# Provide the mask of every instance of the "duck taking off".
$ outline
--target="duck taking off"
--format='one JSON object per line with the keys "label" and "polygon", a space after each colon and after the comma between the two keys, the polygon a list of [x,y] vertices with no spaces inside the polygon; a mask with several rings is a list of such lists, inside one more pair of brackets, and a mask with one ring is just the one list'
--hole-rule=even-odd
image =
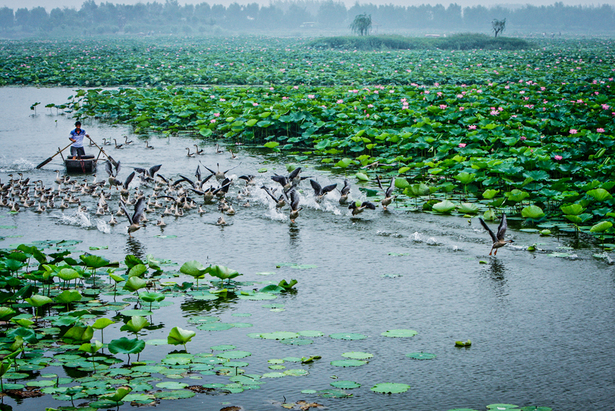
{"label": "duck taking off", "polygon": [[134,212],[132,216],[129,214],[123,201],[120,201],[120,206],[126,215],[129,221],[130,225],[128,228],[129,237],[132,237],[131,233],[140,229],[141,227],[140,222],[144,216],[145,204],[145,198],[141,197],[137,202],[134,208]]}
{"label": "duck taking off", "polygon": [[381,183],[380,176],[376,176],[379,187],[385,192],[385,198],[381,200],[381,206],[382,204],[384,210],[386,211],[387,210],[387,206],[390,205],[395,199],[397,197],[392,195],[395,187],[395,178],[393,177],[389,186],[387,189],[384,189]]}
{"label": "duck taking off", "polygon": [[487,230],[491,237],[493,242],[491,250],[489,254],[491,256],[493,251],[493,255],[497,255],[498,248],[502,247],[508,243],[513,243],[513,240],[504,240],[505,235],[507,228],[507,221],[506,216],[503,212],[501,221],[496,234],[492,231],[482,218],[479,217],[479,220],[484,229]]}

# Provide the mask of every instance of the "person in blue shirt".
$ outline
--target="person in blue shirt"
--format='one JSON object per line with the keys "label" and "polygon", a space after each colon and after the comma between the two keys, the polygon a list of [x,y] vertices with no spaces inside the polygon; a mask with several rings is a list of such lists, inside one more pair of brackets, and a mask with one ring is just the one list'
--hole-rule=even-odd
{"label": "person in blue shirt", "polygon": [[83,143],[84,137],[89,137],[85,130],[81,129],[81,122],[77,121],[75,124],[75,129],[70,132],[69,140],[72,141],[71,150],[71,155],[75,160],[78,156],[80,158],[85,155],[84,145]]}

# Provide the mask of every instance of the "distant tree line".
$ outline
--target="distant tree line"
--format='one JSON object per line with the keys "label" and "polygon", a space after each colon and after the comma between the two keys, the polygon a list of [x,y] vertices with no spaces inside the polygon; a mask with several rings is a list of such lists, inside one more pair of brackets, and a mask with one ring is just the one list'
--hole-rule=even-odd
{"label": "distant tree line", "polygon": [[44,7],[11,9],[7,7],[0,8],[0,33],[42,33],[76,35],[115,33],[160,32],[175,32],[185,34],[194,34],[211,31],[214,26],[219,30],[230,31],[310,30],[347,31],[356,15],[371,15],[372,32],[412,31],[417,30],[475,31],[490,32],[493,19],[507,20],[507,32],[567,32],[615,31],[615,8],[609,5],[595,6],[569,6],[559,2],[546,6],[536,6],[528,5],[516,8],[475,6],[463,8],[455,3],[447,7],[440,5],[400,6],[390,5],[356,4],[348,9],[342,2],[306,0],[279,0],[263,7],[256,3],[245,4],[233,3],[228,6],[207,3],[179,5],[177,0],[155,1],[133,5],[115,4],[108,2],[98,4],[93,0],[86,0],[78,10],[73,8],[54,8],[48,13]]}

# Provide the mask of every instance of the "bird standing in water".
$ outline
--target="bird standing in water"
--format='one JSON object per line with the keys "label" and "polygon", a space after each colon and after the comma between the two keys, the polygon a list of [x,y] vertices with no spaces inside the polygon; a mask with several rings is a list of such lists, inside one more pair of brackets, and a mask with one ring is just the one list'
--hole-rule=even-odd
{"label": "bird standing in water", "polygon": [[497,255],[497,250],[502,247],[508,243],[513,243],[513,240],[504,240],[505,235],[507,228],[507,222],[506,215],[502,213],[502,218],[496,234],[490,229],[483,219],[479,217],[479,220],[484,229],[487,230],[491,237],[493,242],[491,250],[489,255]]}

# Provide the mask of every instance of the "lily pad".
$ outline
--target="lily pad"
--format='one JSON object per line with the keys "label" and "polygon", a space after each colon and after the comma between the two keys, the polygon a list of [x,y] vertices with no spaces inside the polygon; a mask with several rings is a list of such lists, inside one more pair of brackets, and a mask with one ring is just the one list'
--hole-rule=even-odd
{"label": "lily pad", "polygon": [[436,358],[436,354],[427,353],[421,352],[412,352],[414,353],[409,353],[405,355],[409,358],[420,360],[428,360]]}
{"label": "lily pad", "polygon": [[352,359],[363,360],[368,359],[373,357],[373,354],[368,353],[364,352],[347,352],[342,354],[342,356],[348,358]]}
{"label": "lily pad", "polygon": [[330,334],[329,337],[334,339],[351,340],[360,340],[368,338],[365,335],[356,333],[333,333],[335,334]]}
{"label": "lily pad", "polygon": [[378,393],[389,394],[393,394],[406,392],[410,387],[409,385],[400,383],[380,383],[372,387],[371,390]]}
{"label": "lily pad", "polygon": [[199,325],[196,328],[200,330],[209,331],[220,331],[227,330],[233,328],[233,325],[228,323],[207,323]]}
{"label": "lily pad", "polygon": [[156,387],[165,389],[176,390],[185,388],[189,385],[188,384],[174,381],[166,381],[156,384]]}

